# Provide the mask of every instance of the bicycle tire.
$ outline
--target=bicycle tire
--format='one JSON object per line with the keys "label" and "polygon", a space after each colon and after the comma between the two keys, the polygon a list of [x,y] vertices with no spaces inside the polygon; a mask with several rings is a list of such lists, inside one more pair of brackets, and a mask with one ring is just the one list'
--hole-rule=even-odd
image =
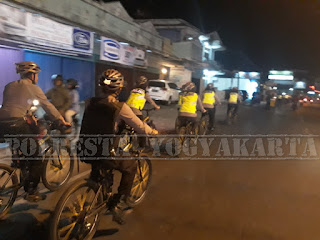
{"label": "bicycle tire", "polygon": [[232,116],[233,110],[232,109],[234,108],[231,108],[227,114],[227,124],[230,125],[231,125],[232,121]]}
{"label": "bicycle tire", "polygon": [[206,134],[208,130],[208,120],[209,122],[208,116],[205,116],[201,118],[199,126],[199,131],[198,131],[200,135],[206,135]]}
{"label": "bicycle tire", "polygon": [[52,159],[47,159],[51,157],[53,153],[50,153],[50,151],[47,152],[51,155],[47,155],[47,154],[43,157],[45,158],[43,162],[42,171],[42,182],[47,189],[51,191],[55,191],[59,189],[63,186],[68,183],[68,182],[71,177],[74,167],[74,157],[69,147],[67,147],[67,151],[70,158],[70,167],[66,176],[60,184],[54,184],[49,181],[48,178],[47,173],[48,175],[47,169],[47,165],[52,163]]}
{"label": "bicycle tire", "polygon": [[[59,224],[61,219],[60,218],[63,213],[65,214],[65,212],[63,212],[65,209],[67,201],[81,188],[87,188],[93,190],[96,195],[98,188],[98,184],[97,184],[90,180],[81,180],[83,181],[76,182],[69,187],[62,195],[56,206],[56,207],[51,218],[51,222],[49,232],[49,240],[55,240],[70,239],[65,237],[61,238],[60,239],[59,232]],[[87,240],[91,240],[93,237],[99,224],[100,217],[100,213],[97,213],[97,216],[94,225],[88,234],[82,238],[76,238],[78,239]],[[98,204],[101,204],[103,201],[103,197],[101,192],[98,197]],[[74,207],[73,211],[76,211]],[[75,223],[78,220],[74,220]],[[69,208],[67,209],[71,210],[72,213],[72,210]],[[79,237],[79,235],[76,236]]]}
{"label": "bicycle tire", "polygon": [[185,126],[181,127],[180,128],[178,134],[179,134],[179,138],[181,145],[183,144],[185,140],[185,136],[187,133],[186,132],[187,130]]}
{"label": "bicycle tire", "polygon": [[180,128],[180,121],[178,117],[177,117],[175,121],[175,130],[176,134],[179,134]]}
{"label": "bicycle tire", "polygon": [[[147,170],[148,172],[148,177],[146,181],[145,187],[142,192],[140,196],[137,198],[131,194],[133,194],[133,189],[139,185],[135,185],[136,180],[137,181],[141,181],[137,178],[139,178],[139,172],[136,173],[130,196],[126,198],[126,204],[130,207],[134,207],[142,202],[145,197],[150,185],[152,176],[152,165],[150,159],[145,155],[144,155],[139,158],[142,163],[147,164],[148,168]],[[138,169],[139,165],[138,167],[137,165],[137,171]],[[144,181],[144,180],[145,179],[141,180]],[[141,161],[142,160],[144,161]],[[144,176],[143,177],[144,179]]]}
{"label": "bicycle tire", "polygon": [[[0,205],[0,219],[2,219],[8,212],[11,208],[13,204],[14,203],[17,196],[17,193],[19,188],[17,187],[18,188],[13,188],[13,191],[8,202],[2,211],[1,210],[1,206],[3,205]],[[5,171],[10,175],[15,170],[9,166],[4,164],[0,164],[0,169],[4,170]],[[13,174],[11,178],[12,185],[18,185],[19,181],[18,182],[18,178],[16,174]],[[1,196],[2,194],[1,190],[0,192],[0,199],[2,200]],[[0,174],[0,178],[1,180],[1,176]]]}

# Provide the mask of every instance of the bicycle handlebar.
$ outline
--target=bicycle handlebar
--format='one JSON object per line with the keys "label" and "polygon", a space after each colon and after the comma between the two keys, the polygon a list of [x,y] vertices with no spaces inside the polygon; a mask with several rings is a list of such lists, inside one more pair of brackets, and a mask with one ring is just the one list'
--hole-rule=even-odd
{"label": "bicycle handlebar", "polygon": [[156,110],[155,108],[151,108],[149,109],[145,109],[141,110],[144,111],[148,112]]}
{"label": "bicycle handlebar", "polygon": [[57,120],[53,121],[46,119],[42,119],[37,122],[42,123],[45,125],[46,125],[48,130],[58,130],[63,134],[68,134],[72,132],[72,126],[70,125],[64,125],[61,120]]}

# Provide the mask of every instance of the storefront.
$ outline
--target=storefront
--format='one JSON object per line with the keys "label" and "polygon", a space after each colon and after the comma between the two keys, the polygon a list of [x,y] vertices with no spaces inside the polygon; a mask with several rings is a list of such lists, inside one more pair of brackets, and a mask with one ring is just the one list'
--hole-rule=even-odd
{"label": "storefront", "polygon": [[45,92],[53,87],[51,77],[54,74],[62,74],[64,79],[73,78],[77,80],[79,84],[79,88],[80,98],[81,101],[94,95],[94,64],[92,61],[88,61],[61,56],[53,55],[25,50],[24,55],[24,60],[29,61],[33,61],[39,64],[42,70],[39,74],[39,80],[38,84],[41,89]]}
{"label": "storefront", "polygon": [[73,78],[79,81],[80,100],[83,100],[94,95],[94,64],[92,56],[93,50],[93,33],[88,31],[57,22],[34,13],[25,11],[25,10],[15,6],[0,3],[0,16],[2,20],[0,23],[0,70],[2,71],[0,85],[0,100],[2,103],[2,94],[4,86],[8,83],[20,79],[16,73],[14,63],[24,61],[35,61],[41,68],[38,84],[44,92],[52,88],[51,76],[54,74],[62,74],[64,79]]}
{"label": "storefront", "polygon": [[[125,100],[129,95],[131,89],[135,87],[135,83],[139,76],[143,75],[150,79],[159,79],[159,73],[155,73],[147,67],[147,63],[145,57],[145,52],[137,47],[131,46],[127,43],[117,41],[117,40],[104,37],[101,37],[100,42],[100,49],[99,60],[97,60],[95,67],[95,79],[99,79],[101,73],[107,69],[113,68],[118,70],[123,74],[126,84],[126,86],[120,96],[121,100]],[[96,87],[96,95],[100,95],[99,89]],[[96,81],[96,86],[97,86],[98,81]]]}
{"label": "storefront", "polygon": [[11,47],[3,46],[0,45],[0,74],[1,72],[0,81],[0,105],[2,104],[3,96],[3,91],[6,84],[12,81],[17,80],[19,79],[19,75],[15,73],[17,72],[16,71],[14,63],[23,61],[24,57],[23,55],[23,51],[20,49]]}

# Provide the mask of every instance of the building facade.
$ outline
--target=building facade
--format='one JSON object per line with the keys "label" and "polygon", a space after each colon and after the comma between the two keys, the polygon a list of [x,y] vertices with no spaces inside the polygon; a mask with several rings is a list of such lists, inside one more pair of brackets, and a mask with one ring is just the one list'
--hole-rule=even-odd
{"label": "building facade", "polygon": [[[144,75],[151,79],[165,79],[174,81],[180,86],[189,81],[194,81],[200,89],[202,85],[203,69],[217,69],[214,59],[214,50],[223,48],[211,48],[211,41],[221,40],[210,37],[204,38],[202,33],[195,27],[181,19],[177,19],[173,21],[154,19],[139,21],[131,18],[120,2],[101,3],[91,0],[39,0],[8,0],[0,2],[0,69],[3,73],[0,83],[0,105],[2,101],[3,88],[6,84],[19,78],[15,71],[14,63],[26,60],[35,61],[41,66],[42,71],[39,76],[39,85],[45,92],[52,87],[51,76],[55,74],[62,74],[65,79],[72,78],[79,80],[81,101],[96,94],[97,94],[97,80],[102,72],[108,68],[116,68],[122,72],[128,84],[124,95],[128,95],[130,89],[135,86],[135,81],[140,75]],[[217,34],[213,33],[217,38]]]}

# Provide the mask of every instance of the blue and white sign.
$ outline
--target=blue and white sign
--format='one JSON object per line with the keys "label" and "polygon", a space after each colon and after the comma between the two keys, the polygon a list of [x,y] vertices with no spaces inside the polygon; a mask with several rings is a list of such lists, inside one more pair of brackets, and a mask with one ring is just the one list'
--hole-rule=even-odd
{"label": "blue and white sign", "polygon": [[73,31],[73,47],[77,49],[86,50],[90,50],[91,48],[91,32],[86,31],[79,29],[74,28]]}
{"label": "blue and white sign", "polygon": [[40,14],[31,13],[21,9],[10,6],[5,3],[3,5],[1,0],[0,3],[0,28],[1,44],[5,45],[8,43],[13,46],[23,47],[23,48],[28,49],[65,55],[68,55],[84,57],[91,57],[93,52],[93,32],[89,32],[72,26],[61,23],[45,17]]}
{"label": "blue and white sign", "polygon": [[[128,43],[120,43],[116,40],[104,37],[101,37],[100,58],[100,60],[115,62],[122,64],[131,66],[136,65],[144,66],[145,63],[144,58],[145,56],[144,51],[140,50],[135,47],[130,46]],[[137,63],[137,59],[141,62]]]}
{"label": "blue and white sign", "polygon": [[121,45],[116,41],[112,39],[102,39],[102,51],[103,51],[102,55],[106,58],[105,60],[113,61],[117,62],[120,61],[121,53]]}

